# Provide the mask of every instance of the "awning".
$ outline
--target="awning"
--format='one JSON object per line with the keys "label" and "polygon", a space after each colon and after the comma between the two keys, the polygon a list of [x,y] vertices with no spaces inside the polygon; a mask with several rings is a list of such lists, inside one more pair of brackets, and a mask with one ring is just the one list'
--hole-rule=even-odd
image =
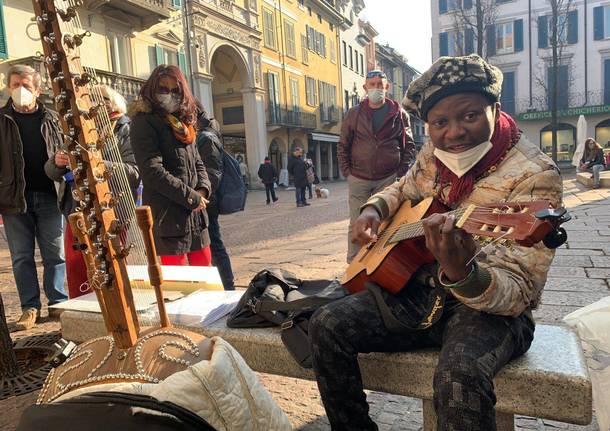
{"label": "awning", "polygon": [[313,140],[330,142],[339,142],[340,137],[339,136],[339,135],[320,133],[311,133],[311,136]]}

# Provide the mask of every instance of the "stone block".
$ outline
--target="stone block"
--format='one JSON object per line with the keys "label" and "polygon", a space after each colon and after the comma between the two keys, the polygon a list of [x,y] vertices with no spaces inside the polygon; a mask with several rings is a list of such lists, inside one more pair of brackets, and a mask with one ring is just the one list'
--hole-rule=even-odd
{"label": "stone block", "polygon": [[558,256],[601,256],[605,254],[600,250],[590,250],[574,249],[562,248],[557,249],[555,255]]}
{"label": "stone block", "polygon": [[610,256],[591,256],[590,259],[594,267],[609,268],[610,268]]}
{"label": "stone block", "polygon": [[584,270],[584,268],[576,266],[556,266],[555,262],[553,262],[553,266],[549,270],[548,277],[560,277],[562,278],[569,277],[575,278],[576,277],[585,277],[587,276]]}
{"label": "stone block", "polygon": [[544,292],[556,291],[575,292],[608,292],[608,287],[604,281],[600,279],[576,278],[557,278],[550,276],[545,285]]}
{"label": "stone block", "polygon": [[533,310],[533,315],[535,320],[537,324],[563,324],[563,318],[567,315],[581,307],[575,306],[544,305],[544,304]]}
{"label": "stone block", "polygon": [[544,291],[542,297],[542,304],[547,305],[552,305],[585,306],[595,302],[608,295],[608,288],[603,292],[594,292],[582,291],[574,292],[552,291]]}
{"label": "stone block", "polygon": [[586,270],[589,277],[598,279],[599,278],[603,278],[607,279],[610,278],[610,268],[587,268]]}
{"label": "stone block", "polygon": [[593,266],[591,258],[589,256],[575,255],[556,255],[552,262],[552,267],[565,267],[569,266],[584,267],[589,267]]}

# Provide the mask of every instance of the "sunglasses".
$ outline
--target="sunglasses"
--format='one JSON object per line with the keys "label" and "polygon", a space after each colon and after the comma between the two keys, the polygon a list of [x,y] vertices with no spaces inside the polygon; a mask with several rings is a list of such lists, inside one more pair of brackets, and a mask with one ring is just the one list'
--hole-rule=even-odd
{"label": "sunglasses", "polygon": [[182,95],[182,91],[179,87],[175,87],[171,89],[168,89],[170,88],[164,86],[160,86],[159,88],[158,86],[157,92],[161,94],[170,94],[170,93],[174,95]]}
{"label": "sunglasses", "polygon": [[386,74],[382,71],[376,70],[372,70],[374,71],[369,71],[366,76],[367,80],[368,79],[376,77],[379,77],[383,79],[387,79],[387,78]]}

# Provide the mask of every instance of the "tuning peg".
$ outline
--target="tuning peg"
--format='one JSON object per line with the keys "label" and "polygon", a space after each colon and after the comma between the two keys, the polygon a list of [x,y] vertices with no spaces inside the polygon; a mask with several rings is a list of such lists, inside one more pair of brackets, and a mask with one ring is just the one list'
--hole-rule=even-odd
{"label": "tuning peg", "polygon": [[105,106],[104,105],[103,103],[99,103],[99,104],[91,106],[91,107],[88,112],[87,117],[88,115],[88,119],[92,119],[96,117],[99,113],[100,109],[101,109]]}
{"label": "tuning peg", "polygon": [[54,99],[56,104],[66,102],[68,99],[68,93],[64,90],[62,90]]}
{"label": "tuning peg", "polygon": [[43,39],[46,43],[51,44],[55,44],[56,40],[55,34],[52,32],[51,32],[47,35],[43,36]]}
{"label": "tuning peg", "polygon": [[80,75],[77,75],[74,77],[74,81],[77,86],[83,87],[92,82],[95,84],[98,82],[93,78],[93,76],[88,73],[85,72]]}
{"label": "tuning peg", "polygon": [[117,258],[127,258],[133,248],[135,248],[135,244],[132,243],[127,246],[122,248],[116,255]]}
{"label": "tuning peg", "polygon": [[51,18],[49,14],[45,12],[35,18],[37,23],[43,25],[50,21]]}
{"label": "tuning peg", "polygon": [[90,31],[85,31],[84,33],[80,34],[73,35],[67,34],[64,35],[64,42],[70,49],[74,49],[81,45],[83,43],[83,39],[86,37],[92,36]]}
{"label": "tuning peg", "polygon": [[77,16],[76,8],[83,5],[81,0],[76,0],[73,4],[72,6],[68,7],[65,11],[63,10],[57,9],[57,14],[61,17],[63,21],[68,22],[70,21]]}

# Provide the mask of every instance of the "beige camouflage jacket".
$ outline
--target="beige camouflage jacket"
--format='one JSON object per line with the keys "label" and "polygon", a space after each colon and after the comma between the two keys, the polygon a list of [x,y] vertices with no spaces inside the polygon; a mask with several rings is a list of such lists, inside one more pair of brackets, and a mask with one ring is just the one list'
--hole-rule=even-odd
{"label": "beige camouflage jacket", "polygon": [[[453,295],[463,303],[475,309],[499,315],[517,316],[525,311],[536,307],[540,299],[554,252],[540,243],[530,248],[515,245],[509,248],[499,245],[493,245],[489,253],[480,253],[476,259],[478,265],[488,271],[491,276],[491,283],[479,296],[466,297],[453,290]],[[560,206],[562,199],[562,183],[558,170],[550,158],[544,154],[523,136],[519,143],[511,149],[504,160],[495,171],[477,182],[471,195],[457,207],[464,207],[470,204],[481,205],[500,202],[528,201],[543,199],[548,200],[555,206]],[[365,205],[372,205],[376,207],[384,219],[393,215],[404,201],[410,200],[414,203],[428,197],[435,196],[435,184],[436,170],[433,145],[429,142],[421,150],[414,165],[404,177],[399,181],[372,197]],[[440,192],[443,197],[447,196],[450,188],[448,187]]]}

